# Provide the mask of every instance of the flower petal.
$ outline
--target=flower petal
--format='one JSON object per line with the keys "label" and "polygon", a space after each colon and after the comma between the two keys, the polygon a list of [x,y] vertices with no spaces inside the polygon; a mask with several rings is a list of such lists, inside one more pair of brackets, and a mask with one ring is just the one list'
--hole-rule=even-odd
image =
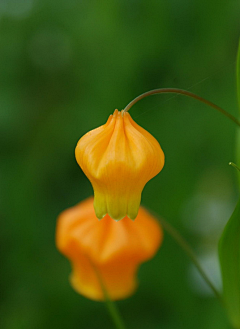
{"label": "flower petal", "polygon": [[93,206],[93,199],[92,197],[63,212],[58,219],[56,235],[56,243],[58,248],[71,262],[72,266],[71,283],[74,289],[83,295],[91,299],[103,301],[104,297],[96,270],[100,274],[108,293],[113,300],[125,298],[133,293],[137,285],[136,273],[138,268],[141,263],[153,257],[162,242],[162,232],[161,228],[155,219],[144,208],[140,207],[138,215],[134,222],[127,217],[124,218],[119,222],[114,221],[107,215],[100,221],[96,218]]}
{"label": "flower petal", "polygon": [[164,154],[157,140],[149,133],[134,122],[129,113],[115,110],[114,114],[110,116],[106,124],[88,133],[81,138],[78,143],[75,152],[77,162],[91,182],[94,190],[95,201],[94,206],[97,217],[101,219],[108,213],[114,220],[119,220],[127,216],[132,219],[136,218],[140,204],[141,198],[141,193],[146,183],[155,176],[162,170],[164,163]]}

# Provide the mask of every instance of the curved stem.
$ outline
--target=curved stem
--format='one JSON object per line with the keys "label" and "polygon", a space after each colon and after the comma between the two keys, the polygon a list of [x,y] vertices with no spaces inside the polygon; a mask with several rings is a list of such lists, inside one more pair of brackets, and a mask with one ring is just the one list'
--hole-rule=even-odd
{"label": "curved stem", "polygon": [[126,112],[130,110],[130,108],[140,100],[146,97],[157,94],[166,93],[170,93],[181,94],[195,99],[205,104],[210,106],[218,111],[227,117],[240,127],[240,121],[233,116],[217,105],[203,98],[188,91],[180,89],[174,88],[161,88],[159,89],[155,89],[144,93],[138,96],[134,99],[127,105],[123,111]]}
{"label": "curved stem", "polygon": [[239,171],[240,171],[240,169],[235,163],[231,162],[229,162],[229,166],[230,165]]}
{"label": "curved stem", "polygon": [[104,283],[101,275],[99,271],[95,265],[89,260],[95,272],[100,284],[104,297],[105,304],[113,321],[114,324],[117,329],[126,329],[126,328],[123,321],[118,309],[116,306],[116,305],[111,299],[107,291],[106,287]]}
{"label": "curved stem", "polygon": [[210,280],[198,261],[196,256],[190,245],[188,243],[180,234],[175,228],[171,226],[171,224],[163,219],[158,217],[159,216],[153,215],[156,216],[163,227],[173,238],[184,251],[194,264],[196,267],[198,271],[204,280],[221,303],[223,305],[225,304],[224,303],[220,294],[213,284]]}

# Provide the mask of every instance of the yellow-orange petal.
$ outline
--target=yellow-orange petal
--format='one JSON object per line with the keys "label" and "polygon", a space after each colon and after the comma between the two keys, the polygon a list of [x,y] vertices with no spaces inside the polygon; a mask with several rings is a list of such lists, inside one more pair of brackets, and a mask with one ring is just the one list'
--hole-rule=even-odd
{"label": "yellow-orange petal", "polygon": [[58,248],[71,262],[72,266],[71,283],[74,289],[81,294],[93,300],[104,300],[102,289],[95,269],[99,272],[110,297],[114,300],[126,298],[133,293],[137,285],[137,281],[136,276],[139,265],[143,262],[153,257],[162,242],[162,232],[161,228],[153,216],[148,213],[143,207],[140,207],[138,215],[134,222],[127,217],[123,218],[120,222],[113,221],[107,214],[101,222],[96,218],[93,206],[93,199],[92,197],[61,213],[58,219],[56,235],[56,243]]}
{"label": "yellow-orange petal", "polygon": [[136,218],[140,204],[141,198],[141,193],[146,183],[163,169],[164,161],[164,154],[158,142],[151,134],[135,123],[128,112],[115,110],[114,114],[110,116],[106,124],[89,132],[80,139],[76,147],[75,153],[77,162],[91,182],[94,190],[94,206],[96,215],[100,220],[107,214],[115,220],[119,220],[127,216],[132,219]]}

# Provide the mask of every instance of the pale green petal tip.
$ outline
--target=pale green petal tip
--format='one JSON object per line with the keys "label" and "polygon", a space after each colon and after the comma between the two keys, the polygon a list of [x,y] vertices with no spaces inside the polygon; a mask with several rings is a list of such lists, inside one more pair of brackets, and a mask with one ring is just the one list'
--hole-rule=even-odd
{"label": "pale green petal tip", "polygon": [[108,213],[110,217],[117,221],[121,220],[122,219],[127,216],[128,217],[132,220],[133,220],[137,217],[140,204],[140,199],[139,197],[137,198],[132,198],[128,199],[124,198],[120,198],[116,201],[111,203],[108,207]]}
{"label": "pale green petal tip", "polygon": [[135,208],[134,211],[129,210],[131,211],[128,211],[128,212],[127,216],[132,220],[134,221],[136,218],[138,214],[138,210],[139,208],[138,206],[137,210],[137,212]]}
{"label": "pale green petal tip", "polygon": [[101,196],[101,194],[96,194],[95,192],[94,201],[94,208],[96,216],[100,221],[107,213],[105,201],[104,197]]}
{"label": "pale green petal tip", "polygon": [[120,207],[118,202],[114,203],[116,204],[112,203],[109,207],[108,205],[108,215],[113,219],[116,221],[120,221],[121,220],[127,215],[125,210],[126,208],[124,205],[122,208],[120,204]]}
{"label": "pale green petal tip", "polygon": [[99,219],[97,220],[100,220],[105,217],[106,213],[101,211],[101,209],[98,209],[100,208],[94,206],[95,213],[97,218]]}
{"label": "pale green petal tip", "polygon": [[135,220],[136,216],[137,217],[140,205],[141,199],[141,194],[138,195],[130,200],[129,199],[128,210],[127,214],[128,216],[131,220]]}
{"label": "pale green petal tip", "polygon": [[118,197],[116,200],[111,198],[108,198],[108,203],[106,203],[105,198],[104,196],[98,193],[95,193],[94,202],[94,208],[96,216],[100,221],[107,213],[113,220],[117,221],[121,220],[125,217],[128,216],[131,220],[135,220],[138,214],[140,203],[141,196],[136,198],[132,198],[129,200],[123,197]]}

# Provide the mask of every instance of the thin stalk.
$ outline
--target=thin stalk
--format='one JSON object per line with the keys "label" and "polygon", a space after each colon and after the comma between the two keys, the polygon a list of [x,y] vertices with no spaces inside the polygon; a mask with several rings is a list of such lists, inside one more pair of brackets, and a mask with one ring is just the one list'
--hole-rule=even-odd
{"label": "thin stalk", "polygon": [[240,171],[240,169],[235,163],[231,162],[229,162],[229,166],[230,165],[239,171]]}
{"label": "thin stalk", "polygon": [[221,303],[223,305],[225,304],[224,303],[220,294],[213,284],[210,280],[198,261],[196,256],[190,245],[188,243],[180,234],[171,224],[163,219],[157,216],[158,219],[163,227],[172,237],[178,244],[192,261],[196,267],[198,271],[204,280]]}
{"label": "thin stalk", "polygon": [[125,325],[118,309],[115,303],[110,298],[105,285],[103,281],[102,277],[96,266],[91,262],[91,264],[95,272],[100,284],[104,297],[105,304],[107,309],[109,312],[110,316],[112,319],[114,324],[117,329],[126,329]]}
{"label": "thin stalk", "polygon": [[123,111],[126,112],[130,110],[130,108],[140,100],[144,98],[152,95],[166,93],[170,93],[181,94],[195,99],[215,109],[224,115],[231,120],[240,127],[240,121],[236,118],[217,105],[203,98],[188,91],[180,89],[174,88],[161,88],[159,89],[155,89],[144,93],[138,96],[134,99],[127,105]]}

